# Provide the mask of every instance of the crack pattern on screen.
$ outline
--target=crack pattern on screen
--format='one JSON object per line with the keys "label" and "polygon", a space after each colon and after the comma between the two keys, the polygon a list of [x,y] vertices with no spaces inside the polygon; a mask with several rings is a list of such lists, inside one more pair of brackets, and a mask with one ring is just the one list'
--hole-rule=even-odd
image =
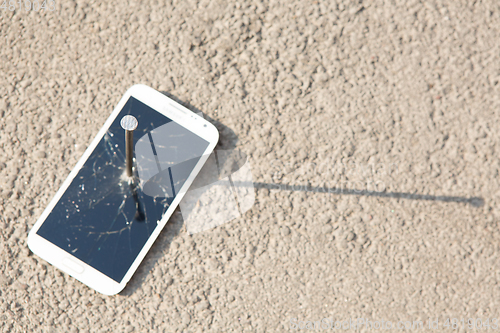
{"label": "crack pattern on screen", "polygon": [[[77,176],[78,191],[70,195],[65,205],[66,219],[74,218],[74,215],[96,208],[99,204],[119,201],[111,220],[105,230],[97,230],[96,226],[84,224],[75,224],[70,227],[89,233],[87,235],[97,235],[95,242],[97,247],[99,243],[106,242],[110,235],[121,235],[126,232],[129,240],[129,250],[132,251],[132,227],[137,223],[143,223],[150,235],[155,227],[143,222],[148,221],[148,207],[143,204],[146,198],[139,185],[131,183],[125,172],[125,152],[121,149],[124,145],[114,140],[114,134],[108,131],[103,138],[104,147],[98,154],[91,157],[88,162],[91,166],[91,172],[89,176],[84,167]],[[169,208],[169,199],[156,197],[152,200],[155,204],[159,203],[164,207],[160,216]],[[134,202],[135,212],[125,209],[130,202]],[[79,249],[75,248],[70,251],[74,253]]]}

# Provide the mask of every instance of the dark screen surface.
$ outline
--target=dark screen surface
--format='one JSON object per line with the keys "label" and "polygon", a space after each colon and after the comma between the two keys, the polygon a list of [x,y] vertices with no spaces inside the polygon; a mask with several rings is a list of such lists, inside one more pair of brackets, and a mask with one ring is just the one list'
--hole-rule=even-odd
{"label": "dark screen surface", "polygon": [[[119,283],[147,241],[201,156],[210,143],[134,98],[130,97],[126,104],[56,205],[36,233]],[[135,185],[130,183],[125,171],[125,133],[119,122],[126,115],[134,115],[138,121],[138,128],[134,131],[135,177]],[[159,194],[144,193],[143,189],[146,184],[151,188],[151,181],[157,179],[167,179],[169,183],[159,183],[153,187],[162,189],[163,195]],[[158,177],[163,173],[169,177]]]}

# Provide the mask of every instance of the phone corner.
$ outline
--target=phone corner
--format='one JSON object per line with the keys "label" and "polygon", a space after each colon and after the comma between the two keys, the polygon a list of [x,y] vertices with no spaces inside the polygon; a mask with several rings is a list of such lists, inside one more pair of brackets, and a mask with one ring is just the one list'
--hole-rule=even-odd
{"label": "phone corner", "polygon": [[29,249],[33,252],[33,247],[32,249],[33,243],[33,241],[35,233],[33,229],[33,227],[28,233],[27,240],[27,244]]}
{"label": "phone corner", "polygon": [[130,88],[129,87],[126,93],[127,93],[130,95],[136,94],[145,91],[150,90],[154,90],[154,89],[144,84],[140,83],[132,85]]}
{"label": "phone corner", "polygon": [[122,283],[124,284],[120,284],[115,290],[113,294],[114,295],[116,295],[122,292],[125,288],[127,284],[128,283]]}
{"label": "phone corner", "polygon": [[220,133],[216,126],[210,123],[209,124],[211,125],[213,133],[214,140],[216,144],[219,142],[220,137]]}
{"label": "phone corner", "polygon": [[104,295],[109,296],[114,296],[118,294],[123,291],[126,285],[126,283],[119,283],[121,284],[116,284],[107,286],[107,288],[104,288],[100,289],[94,288],[95,290]]}

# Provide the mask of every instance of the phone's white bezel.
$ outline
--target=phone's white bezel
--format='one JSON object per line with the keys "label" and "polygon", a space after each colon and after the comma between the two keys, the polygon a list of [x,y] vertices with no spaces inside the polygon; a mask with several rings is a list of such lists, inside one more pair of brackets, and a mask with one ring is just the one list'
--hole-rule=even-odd
{"label": "phone's white bezel", "polygon": [[[28,245],[32,252],[56,267],[72,276],[93,289],[105,295],[113,295],[120,292],[131,278],[183,197],[187,190],[217,144],[219,137],[218,131],[212,124],[163,94],[145,85],[137,84],[128,89],[103,126],[61,186],[28,235]],[[120,283],[115,281],[37,234],[38,230],[64,193],[122,109],[131,96],[133,97],[209,142],[209,145],[190,175],[144,246]],[[78,272],[78,265],[83,268],[83,272]]]}

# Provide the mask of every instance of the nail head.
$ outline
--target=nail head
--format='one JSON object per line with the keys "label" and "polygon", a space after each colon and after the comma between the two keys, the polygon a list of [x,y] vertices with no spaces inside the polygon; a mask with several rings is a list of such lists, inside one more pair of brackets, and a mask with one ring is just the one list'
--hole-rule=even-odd
{"label": "nail head", "polygon": [[120,124],[123,129],[130,131],[132,131],[136,129],[138,125],[138,121],[137,120],[134,116],[130,115],[126,115],[121,119]]}

